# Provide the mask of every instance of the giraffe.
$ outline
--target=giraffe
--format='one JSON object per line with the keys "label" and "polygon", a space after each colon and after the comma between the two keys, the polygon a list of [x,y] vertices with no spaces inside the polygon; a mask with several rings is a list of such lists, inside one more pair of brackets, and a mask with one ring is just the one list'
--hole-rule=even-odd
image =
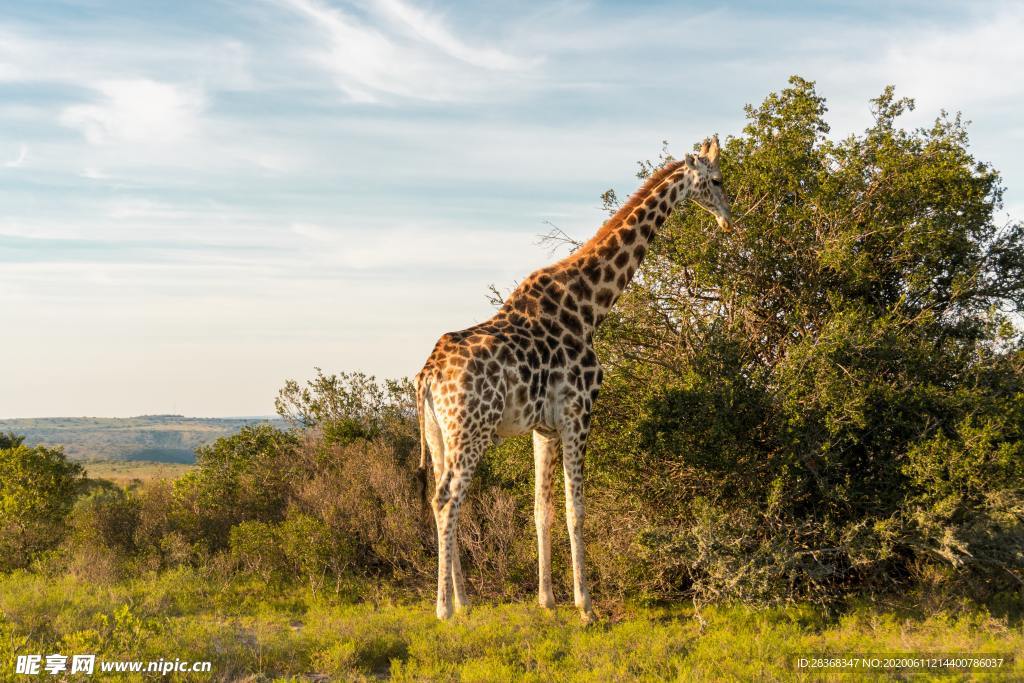
{"label": "giraffe", "polygon": [[593,334],[636,272],[654,236],[676,205],[688,198],[712,213],[723,230],[730,229],[730,211],[722,186],[717,135],[703,141],[699,152],[669,163],[651,175],[632,197],[586,242],[571,255],[526,277],[492,318],[467,329],[442,335],[416,378],[416,401],[421,440],[420,478],[425,487],[428,458],[432,464],[435,486],[431,506],[436,522],[438,546],[437,618],[445,620],[468,605],[460,563],[456,533],[459,511],[473,473],[486,448],[505,437],[532,432],[535,461],[535,509],[539,570],[538,601],[545,609],[554,607],[550,563],[550,530],[553,519],[552,478],[560,453],[565,487],[565,511],[570,540],[575,604],[586,624],[594,619],[584,568],[583,517],[583,463],[592,410],[602,381],[602,371],[593,346]]}

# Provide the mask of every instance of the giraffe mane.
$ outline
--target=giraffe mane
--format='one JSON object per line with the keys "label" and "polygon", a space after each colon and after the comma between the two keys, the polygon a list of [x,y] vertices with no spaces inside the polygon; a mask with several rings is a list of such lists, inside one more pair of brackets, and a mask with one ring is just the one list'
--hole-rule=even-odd
{"label": "giraffe mane", "polygon": [[620,227],[632,212],[649,196],[653,189],[686,163],[685,156],[684,159],[669,162],[651,174],[643,185],[637,189],[623,205],[601,226],[597,232],[579,251],[584,250],[593,243],[599,242],[606,236]]}

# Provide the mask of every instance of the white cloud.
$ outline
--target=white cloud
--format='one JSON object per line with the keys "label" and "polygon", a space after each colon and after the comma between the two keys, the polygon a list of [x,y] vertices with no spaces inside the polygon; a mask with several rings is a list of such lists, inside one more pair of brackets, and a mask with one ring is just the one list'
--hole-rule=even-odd
{"label": "white cloud", "polygon": [[[0,82],[32,80],[33,76],[34,66],[46,61],[46,47],[41,41],[33,40],[5,26],[0,26]],[[41,74],[36,72],[35,78],[39,78]]]}
{"label": "white cloud", "polygon": [[27,145],[21,144],[19,147],[18,155],[13,159],[3,162],[3,166],[7,168],[16,168],[21,166],[26,159],[28,150]]}
{"label": "white cloud", "polygon": [[916,36],[912,34],[909,41],[896,40],[888,47],[876,70],[932,106],[942,106],[945,98],[954,96],[964,105],[1009,100],[1024,95],[1024,80],[1019,75],[1024,72],[1024,41],[1019,40],[1024,31],[1024,11],[1018,4],[982,16],[962,26],[934,28]]}
{"label": "white cloud", "polygon": [[100,81],[93,86],[101,98],[98,103],[73,105],[64,109],[60,115],[60,121],[63,125],[80,130],[88,142],[94,145],[121,142],[136,144],[167,144],[181,142],[196,133],[205,104],[204,96],[200,89],[145,79]]}
{"label": "white cloud", "polygon": [[446,54],[465,63],[488,69],[505,70],[516,70],[528,67],[536,63],[513,56],[491,47],[482,48],[469,45],[453,34],[438,18],[399,0],[376,0],[374,5],[383,17],[428,44],[437,48]]}
{"label": "white cloud", "polygon": [[97,167],[91,166],[87,166],[82,169],[80,175],[83,177],[92,180],[109,180],[111,177]]}
{"label": "white cloud", "polygon": [[859,47],[854,54],[844,51],[819,56],[808,66],[800,66],[800,73],[819,80],[823,93],[829,100],[830,116],[837,133],[842,134],[870,124],[867,99],[876,96],[887,83],[895,85],[897,95],[911,97],[916,101],[916,110],[902,119],[905,125],[924,125],[931,122],[941,109],[964,112],[967,119],[978,120],[983,113],[989,121],[1002,106],[1015,107],[1024,95],[1024,80],[1014,75],[1024,72],[1024,43],[1018,38],[1024,31],[1024,13],[1019,6],[999,4],[978,10],[956,25],[936,25],[923,22],[916,25],[884,28],[856,25],[847,28],[840,44]]}
{"label": "white cloud", "polygon": [[460,39],[437,18],[397,0],[382,0],[374,6],[378,16],[386,20],[378,26],[370,26],[348,13],[317,0],[281,0],[285,5],[302,14],[327,38],[326,45],[311,54],[311,59],[333,74],[338,85],[353,101],[374,102],[386,97],[396,97],[440,101],[464,99],[495,85],[494,72],[510,73],[530,69],[537,62],[519,58],[492,47],[474,47]]}

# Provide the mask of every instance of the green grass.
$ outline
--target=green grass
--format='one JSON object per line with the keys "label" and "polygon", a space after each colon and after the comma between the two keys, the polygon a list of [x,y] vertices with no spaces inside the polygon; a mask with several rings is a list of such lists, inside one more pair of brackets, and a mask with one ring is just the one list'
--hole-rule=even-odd
{"label": "green grass", "polygon": [[[847,653],[948,652],[1024,653],[1024,629],[977,608],[928,614],[883,612],[862,605],[832,618],[809,606],[758,610],[746,607],[710,607],[703,609],[704,629],[688,607],[621,607],[592,627],[583,627],[572,609],[565,606],[550,614],[530,604],[480,605],[444,624],[434,620],[432,605],[422,600],[407,601],[369,585],[318,595],[302,589],[274,589],[247,580],[216,580],[190,569],[111,585],[90,584],[68,577],[52,579],[24,572],[0,579],[0,680],[10,677],[17,653],[96,653],[99,658],[148,660],[181,658],[213,661],[213,680],[336,680],[583,681],[644,680],[851,680],[846,674],[817,677],[793,671],[796,655],[815,652]],[[1001,680],[1024,679],[1024,661],[1008,666]],[[358,593],[369,597],[360,601],[339,597]],[[936,674],[914,680],[940,680]]]}

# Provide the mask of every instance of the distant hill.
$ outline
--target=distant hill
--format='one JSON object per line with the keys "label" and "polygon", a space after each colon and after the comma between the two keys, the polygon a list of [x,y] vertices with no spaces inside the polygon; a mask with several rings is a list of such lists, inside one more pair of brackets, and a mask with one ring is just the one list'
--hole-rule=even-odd
{"label": "distant hill", "polygon": [[140,460],[170,463],[194,463],[196,447],[237,432],[247,425],[269,423],[282,427],[286,424],[278,418],[191,418],[178,415],[146,415],[132,418],[96,418],[84,417],[16,419],[0,420],[0,432],[12,432],[26,437],[26,444],[62,445],[69,458],[80,461]]}

